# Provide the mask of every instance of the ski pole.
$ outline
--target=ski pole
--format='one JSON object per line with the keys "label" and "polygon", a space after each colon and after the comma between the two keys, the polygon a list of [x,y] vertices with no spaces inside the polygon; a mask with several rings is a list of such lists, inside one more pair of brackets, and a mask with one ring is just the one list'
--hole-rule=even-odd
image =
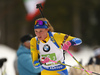
{"label": "ski pole", "polygon": [[[46,65],[45,63],[49,62],[50,61],[55,63],[60,64],[71,67],[77,69],[84,71],[85,70],[78,67],[73,66],[66,64],[60,62],[62,61],[57,61],[59,62],[51,60],[47,57],[45,58],[44,59],[44,63],[42,63]],[[100,75],[100,74],[98,74],[98,73],[86,70],[88,73],[96,74],[96,75]],[[50,67],[50,64],[47,65],[48,66],[49,65]]]}
{"label": "ski pole", "polygon": [[85,72],[89,75],[89,74],[84,68],[76,59],[69,51],[70,50],[66,50],[70,55],[79,65]]}
{"label": "ski pole", "polygon": [[[63,51],[67,51],[70,55],[79,65],[82,69],[84,69],[85,72],[89,75],[89,74],[84,68],[76,59],[69,51],[68,49]],[[63,43],[63,44],[61,44],[63,48],[64,41],[65,43],[66,38],[65,36]],[[66,44],[70,46],[68,43],[69,43],[69,42]]]}
{"label": "ski pole", "polygon": [[[59,61],[57,62],[63,65],[71,67],[77,69],[79,69],[83,71],[85,70],[78,67],[73,66],[66,64],[62,63]],[[86,70],[88,73],[92,73],[97,75],[100,75],[100,74],[98,74],[98,73]]]}
{"label": "ski pole", "polygon": [[41,4],[42,3],[38,4],[37,3],[36,8],[39,8],[41,14],[43,18],[44,18],[44,17],[43,13],[41,9],[43,8]]}

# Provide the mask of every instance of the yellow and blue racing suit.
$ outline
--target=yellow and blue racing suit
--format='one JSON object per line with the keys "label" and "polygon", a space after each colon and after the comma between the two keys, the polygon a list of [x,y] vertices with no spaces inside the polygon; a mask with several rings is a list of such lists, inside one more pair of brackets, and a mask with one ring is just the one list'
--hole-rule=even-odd
{"label": "yellow and blue racing suit", "polygon": [[[62,61],[60,62],[64,63],[63,51],[61,47],[62,42],[63,44],[64,38],[66,35],[67,34],[52,32],[48,32],[48,35],[46,39],[45,38],[45,42],[41,40],[40,42],[37,37],[32,38],[30,43],[31,45],[31,47],[29,48],[31,48],[32,62],[35,63],[33,62],[38,60],[38,53],[40,55],[40,59],[44,57],[49,57],[51,60],[56,61]],[[41,75],[68,75],[68,72],[65,65],[63,65],[51,62],[47,62],[49,63],[43,64],[42,65],[43,70],[41,71]],[[74,39],[76,40],[75,37],[69,36],[66,38],[66,41],[70,41]],[[77,40],[76,43],[78,43]],[[72,44],[74,43],[72,42],[71,42]]]}

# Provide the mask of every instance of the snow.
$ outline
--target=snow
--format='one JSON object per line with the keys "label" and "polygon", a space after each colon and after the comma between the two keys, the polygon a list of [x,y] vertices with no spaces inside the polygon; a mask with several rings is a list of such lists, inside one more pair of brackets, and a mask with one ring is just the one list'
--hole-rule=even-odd
{"label": "snow", "polygon": [[15,75],[14,63],[16,56],[16,51],[13,49],[5,45],[0,44],[0,59],[3,58],[7,58],[7,62],[5,63],[6,65],[6,71],[7,75]]}

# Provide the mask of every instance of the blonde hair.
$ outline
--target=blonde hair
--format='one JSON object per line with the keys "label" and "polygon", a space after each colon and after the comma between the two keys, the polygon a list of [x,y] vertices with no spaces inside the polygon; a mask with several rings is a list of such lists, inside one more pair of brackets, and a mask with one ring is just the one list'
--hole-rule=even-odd
{"label": "blonde hair", "polygon": [[48,25],[48,31],[49,31],[53,32],[54,30],[54,29],[50,23],[46,18],[40,18],[36,20],[38,20],[47,21]]}

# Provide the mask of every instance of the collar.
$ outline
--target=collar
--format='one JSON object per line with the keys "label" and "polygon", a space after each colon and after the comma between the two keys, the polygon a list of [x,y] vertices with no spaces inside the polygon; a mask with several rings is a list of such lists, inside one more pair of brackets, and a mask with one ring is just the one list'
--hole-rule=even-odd
{"label": "collar", "polygon": [[[48,32],[47,34],[47,38],[44,40],[47,42],[50,38]],[[41,40],[42,43],[45,43],[45,42]]]}

